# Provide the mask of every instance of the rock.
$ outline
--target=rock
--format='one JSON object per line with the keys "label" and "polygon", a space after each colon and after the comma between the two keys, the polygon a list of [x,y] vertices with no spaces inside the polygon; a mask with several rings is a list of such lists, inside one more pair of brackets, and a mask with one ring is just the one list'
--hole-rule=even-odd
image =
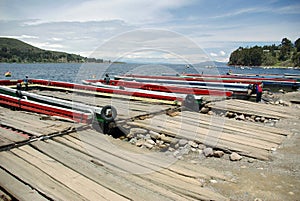
{"label": "rock", "polygon": [[206,114],[211,115],[215,114],[214,113],[213,111],[210,111]]}
{"label": "rock", "polygon": [[146,140],[151,139],[151,138],[150,134],[146,134],[144,138]]}
{"label": "rock", "polygon": [[176,150],[175,149],[171,147],[170,148],[169,146],[168,151],[172,152]]}
{"label": "rock", "polygon": [[153,131],[149,131],[149,135],[150,135],[152,139],[159,139],[160,138],[160,134],[156,132]]}
{"label": "rock", "polygon": [[259,198],[255,198],[254,201],[263,201],[263,200]]}
{"label": "rock", "polygon": [[211,110],[207,107],[202,107],[200,111],[202,113],[206,114]]}
{"label": "rock", "polygon": [[198,144],[198,149],[202,150],[206,148],[206,146],[202,144]]}
{"label": "rock", "polygon": [[180,139],[178,142],[179,146],[184,146],[189,142],[185,139]]}
{"label": "rock", "polygon": [[132,144],[136,144],[137,140],[136,138],[131,138],[129,142]]}
{"label": "rock", "polygon": [[152,144],[150,145],[155,145],[156,144],[152,139],[148,139],[147,138],[146,143]]}
{"label": "rock", "polygon": [[215,183],[213,184],[218,183],[217,180],[211,179],[210,182],[211,183]]}
{"label": "rock", "polygon": [[233,161],[238,161],[242,159],[242,155],[241,157],[238,153],[233,152],[230,156],[230,160]]}
{"label": "rock", "polygon": [[266,120],[265,117],[261,117],[260,121],[263,122]]}
{"label": "rock", "polygon": [[237,120],[241,120],[244,121],[245,119],[244,115],[242,113],[240,116],[239,114],[236,118]]}
{"label": "rock", "polygon": [[221,158],[224,154],[224,152],[222,151],[214,151],[213,156],[219,158]]}
{"label": "rock", "polygon": [[146,141],[143,145],[149,149],[152,149],[154,146],[154,144],[150,144],[150,143]]}
{"label": "rock", "polygon": [[131,128],[130,131],[131,134],[135,135],[140,134],[145,134],[149,132],[145,129],[139,128]]}
{"label": "rock", "polygon": [[195,148],[191,148],[192,153],[193,152],[196,152],[198,150]]}
{"label": "rock", "polygon": [[141,147],[143,144],[144,146],[145,141],[142,139],[140,139],[136,141],[136,146]]}
{"label": "rock", "polygon": [[255,160],[253,158],[249,158],[248,161],[248,163],[253,163]]}
{"label": "rock", "polygon": [[282,89],[280,89],[279,92],[284,93],[286,92]]}
{"label": "rock", "polygon": [[208,157],[213,156],[214,153],[212,148],[205,148],[203,151],[204,156]]}
{"label": "rock", "polygon": [[196,142],[192,141],[188,141],[188,144],[193,148],[198,148],[198,144]]}
{"label": "rock", "polygon": [[261,118],[259,117],[255,117],[255,121],[260,121]]}
{"label": "rock", "polygon": [[255,115],[251,115],[251,117],[250,118],[254,120],[255,120],[256,116]]}
{"label": "rock", "polygon": [[225,116],[229,118],[233,118],[234,117],[234,113],[227,111],[225,114]]}
{"label": "rock", "polygon": [[180,154],[181,153],[177,150],[175,151],[174,151],[173,155],[174,157],[178,157]]}
{"label": "rock", "polygon": [[138,139],[145,139],[146,136],[143,134],[137,134],[136,137]]}

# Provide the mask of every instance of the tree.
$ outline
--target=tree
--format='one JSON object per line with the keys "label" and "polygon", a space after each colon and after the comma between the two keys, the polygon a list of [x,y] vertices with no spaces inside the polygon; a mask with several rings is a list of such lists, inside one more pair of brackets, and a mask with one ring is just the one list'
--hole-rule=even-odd
{"label": "tree", "polygon": [[295,46],[297,50],[297,52],[300,52],[300,38],[298,38],[295,42]]}
{"label": "tree", "polygon": [[293,62],[295,67],[300,67],[300,52],[295,52],[292,59]]}
{"label": "tree", "polygon": [[290,58],[290,53],[292,50],[293,46],[292,42],[288,39],[287,38],[283,38],[281,44],[280,53],[279,60],[284,61],[285,61]]}

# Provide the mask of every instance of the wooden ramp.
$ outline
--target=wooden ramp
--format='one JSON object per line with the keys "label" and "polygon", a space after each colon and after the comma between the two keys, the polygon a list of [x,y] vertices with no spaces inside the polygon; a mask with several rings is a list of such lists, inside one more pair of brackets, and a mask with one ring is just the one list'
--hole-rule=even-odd
{"label": "wooden ramp", "polygon": [[285,107],[283,106],[266,104],[247,101],[243,100],[231,99],[232,100],[227,100],[218,102],[210,103],[206,106],[210,107],[213,110],[217,110],[228,111],[242,114],[253,115],[269,118],[273,119],[290,118],[299,118],[300,114],[295,112],[295,110],[291,107]]}
{"label": "wooden ramp", "polygon": [[[40,119],[39,115],[24,112],[12,111],[1,107],[0,113],[1,121],[0,133],[1,139],[11,140],[15,143],[27,140],[24,144],[0,151],[0,185],[6,195],[18,200],[229,200],[223,196],[209,188],[203,186],[203,181],[209,182],[210,178],[222,181],[229,180],[223,174],[211,169],[197,165],[176,160],[172,157],[167,156],[160,152],[155,152],[133,146],[129,143],[99,133],[81,125],[52,119]],[[70,126],[81,129],[74,130],[64,133],[65,129]],[[0,147],[8,144],[2,140]]]}
{"label": "wooden ramp", "polygon": [[137,120],[129,123],[130,125],[144,128],[173,137],[186,139],[195,141],[202,144],[229,152],[237,152],[242,155],[264,160],[270,160],[270,152],[278,147],[290,132],[273,127],[266,126],[257,123],[238,121],[224,117],[212,116],[193,112],[185,111],[174,117],[171,117],[164,114],[155,116],[155,117],[143,120]]}

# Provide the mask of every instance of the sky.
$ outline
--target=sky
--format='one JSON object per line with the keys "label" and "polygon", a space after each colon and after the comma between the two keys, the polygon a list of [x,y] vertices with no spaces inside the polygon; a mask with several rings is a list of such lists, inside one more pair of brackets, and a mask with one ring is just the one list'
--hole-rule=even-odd
{"label": "sky", "polygon": [[134,62],[187,62],[194,63],[209,60],[227,62],[231,52],[240,47],[250,47],[256,45],[265,45],[280,44],[281,40],[286,37],[293,42],[300,37],[300,0],[224,0],[161,0],[157,1],[143,0],[49,0],[0,0],[0,36],[16,38],[43,49],[61,51],[78,54],[88,57],[102,58],[108,60],[116,60]]}

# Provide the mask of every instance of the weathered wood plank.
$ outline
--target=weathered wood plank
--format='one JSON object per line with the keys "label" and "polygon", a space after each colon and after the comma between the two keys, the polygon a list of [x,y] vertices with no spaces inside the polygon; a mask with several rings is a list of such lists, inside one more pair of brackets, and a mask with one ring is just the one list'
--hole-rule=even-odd
{"label": "weathered wood plank", "polygon": [[50,198],[54,200],[86,200],[82,196],[72,190],[68,188],[62,183],[55,180],[50,176],[44,173],[44,172],[33,165],[18,157],[11,152],[0,152],[0,163],[2,168],[8,171],[17,178],[24,182],[22,183],[30,184],[30,188],[31,187],[41,193],[45,194]]}
{"label": "weathered wood plank", "polygon": [[81,175],[49,157],[27,146],[25,146],[18,149],[13,149],[12,152],[21,158],[34,165],[45,173],[53,178],[57,181],[63,183],[67,187],[71,189],[79,194],[89,200],[128,200],[122,196],[121,196],[98,184],[82,175]]}
{"label": "weathered wood plank", "polygon": [[23,183],[8,173],[1,169],[0,170],[0,186],[6,190],[8,192],[16,199],[21,201],[22,200],[26,201],[27,200],[44,201],[49,200],[40,194],[29,186],[24,183]]}
{"label": "weathered wood plank", "polygon": [[296,118],[293,113],[292,109],[288,107],[274,106],[273,105],[257,103],[253,102],[234,99],[230,99],[232,100],[227,100],[219,102],[207,104],[209,105],[207,106],[213,109],[218,109],[227,111],[231,111],[240,113],[252,115],[261,116],[269,118]]}
{"label": "weathered wood plank", "polygon": [[193,132],[192,134],[188,131],[183,130],[179,131],[177,129],[173,129],[169,127],[167,128],[163,128],[158,126],[152,125],[146,122],[138,121],[140,122],[131,122],[130,125],[132,125],[145,128],[150,130],[179,138],[183,138],[191,140],[193,140],[198,143],[204,144],[215,148],[220,149],[227,151],[231,151],[241,153],[239,154],[251,157],[252,157],[263,160],[269,160],[269,155],[267,150],[265,150],[254,147],[246,146],[248,145],[239,144],[236,142],[222,139],[222,137],[218,133],[212,132],[208,135],[205,135]]}
{"label": "weathered wood plank", "polygon": [[149,200],[153,199],[174,200],[180,200],[185,199],[185,197],[176,193],[145,180],[138,174],[137,175],[125,173],[120,170],[113,171],[109,166],[110,161],[104,162],[101,155],[97,158],[91,156],[86,153],[73,149],[72,146],[67,146],[64,144],[56,143],[51,141],[47,143],[34,143],[34,146],[51,156],[61,163],[82,174],[100,184],[110,189],[117,191],[121,194],[134,200]]}
{"label": "weathered wood plank", "polygon": [[23,141],[28,139],[29,138],[25,136],[8,129],[0,127],[0,147],[6,145],[17,142]]}

